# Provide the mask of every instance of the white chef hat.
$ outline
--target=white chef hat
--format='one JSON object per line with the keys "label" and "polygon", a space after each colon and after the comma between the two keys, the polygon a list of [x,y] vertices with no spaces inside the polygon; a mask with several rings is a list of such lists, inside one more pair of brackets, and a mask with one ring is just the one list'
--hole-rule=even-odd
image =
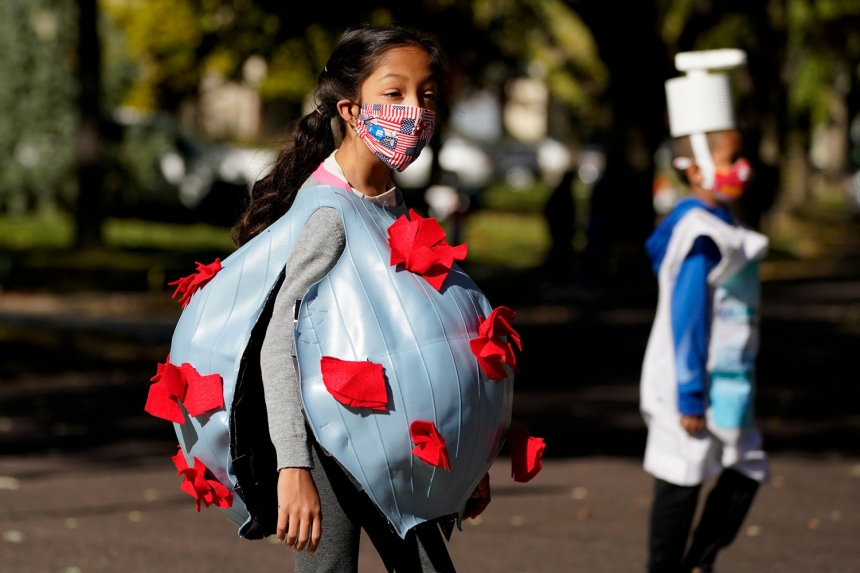
{"label": "white chef hat", "polygon": [[726,73],[710,73],[715,70],[736,68],[746,62],[746,53],[736,49],[714,50],[678,53],[675,58],[675,67],[686,75],[670,79],[665,83],[671,136],[678,137],[689,135],[696,161],[704,176],[704,188],[712,188],[715,172],[705,133],[736,128],[729,78]]}

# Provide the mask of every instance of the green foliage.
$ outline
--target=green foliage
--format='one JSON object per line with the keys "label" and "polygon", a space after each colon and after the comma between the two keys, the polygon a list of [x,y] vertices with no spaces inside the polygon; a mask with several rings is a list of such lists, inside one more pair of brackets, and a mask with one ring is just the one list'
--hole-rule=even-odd
{"label": "green foliage", "polygon": [[129,55],[125,33],[112,18],[103,16],[99,19],[99,26],[102,43],[102,104],[104,109],[111,110],[115,109],[123,104],[126,97],[138,77],[138,65]]}
{"label": "green foliage", "polygon": [[[101,0],[100,7],[125,37],[124,47],[116,44],[115,49],[124,49],[128,58],[136,64],[137,75],[122,103],[145,110],[164,109],[173,111],[184,98],[196,94],[202,75],[209,70],[228,78],[240,77],[242,65],[250,56],[270,53],[274,48],[276,35],[280,27],[279,18],[262,10],[249,0],[224,1],[220,0],[148,0],[144,2],[133,2],[126,0]],[[121,60],[123,55],[107,54],[110,59]]]}
{"label": "green foliage", "polygon": [[789,111],[795,115],[809,114],[813,124],[822,124],[828,119],[830,103],[829,99],[830,93],[828,86],[831,82],[833,60],[818,54],[810,54],[797,63],[793,80],[788,93]]}
{"label": "green foliage", "polygon": [[[134,62],[138,73],[122,102],[138,108],[174,111],[184,97],[195,96],[202,76],[208,69],[228,78],[240,76],[242,64],[251,55],[261,55],[268,62],[268,72],[258,91],[266,99],[301,103],[313,88],[340,31],[357,20],[339,15],[322,19],[322,11],[314,7],[296,8],[294,18],[287,6],[264,0],[152,0],[137,3],[126,0],[100,0],[113,26],[125,35],[124,47],[117,43],[112,49],[125,50],[128,61]],[[471,65],[497,65],[486,48],[490,46],[511,63],[538,62],[546,71],[551,92],[586,121],[595,98],[604,90],[608,77],[589,30],[569,4],[559,0],[498,1],[480,0],[428,0],[414,5],[386,2],[362,10],[363,20],[376,24],[425,22],[449,44],[451,58],[468,71]],[[455,29],[469,28],[468,40],[444,37],[446,33],[463,35]],[[119,62],[122,58],[112,54],[109,59]],[[434,22],[447,25],[434,30]],[[296,20],[304,16],[305,25]]]}
{"label": "green foliage", "polygon": [[584,75],[597,81],[604,82],[608,79],[608,71],[599,56],[596,43],[589,29],[576,12],[563,2],[556,0],[531,0],[532,7],[545,26],[555,44],[559,47],[567,61]]}
{"label": "green foliage", "polygon": [[27,250],[35,248],[56,249],[62,249],[70,247],[73,241],[73,222],[69,216],[58,213],[54,213],[46,215],[24,215],[12,217],[6,216],[0,217],[0,249],[7,250]]}
{"label": "green foliage", "polygon": [[235,249],[231,237],[229,229],[204,224],[182,225],[135,220],[111,219],[105,224],[105,240],[108,247],[120,249],[139,249],[188,252],[221,251],[227,255]]}
{"label": "green foliage", "polygon": [[308,27],[303,37],[289,39],[276,49],[272,57],[268,75],[260,87],[260,92],[263,97],[269,99],[284,99],[295,102],[301,102],[305,96],[316,87],[318,73],[323,69],[334,46],[335,39],[332,33],[319,25],[314,24]]}
{"label": "green foliage", "polygon": [[541,264],[550,245],[549,233],[544,217],[536,214],[520,214],[483,211],[471,215],[465,222],[465,240],[469,246],[467,262],[473,264],[483,264],[503,267],[518,268],[536,267]]}
{"label": "green foliage", "polygon": [[663,0],[664,8],[664,14],[661,33],[664,43],[670,46],[675,45],[680,37],[695,8],[696,0]]}
{"label": "green foliage", "polygon": [[695,45],[696,49],[704,50],[719,49],[732,46],[743,47],[749,44],[754,39],[755,33],[751,26],[747,15],[738,13],[730,13],[725,15],[712,27],[698,37]]}
{"label": "green foliage", "polygon": [[483,192],[482,199],[487,208],[496,211],[518,213],[541,213],[544,206],[552,192],[552,188],[541,180],[526,189],[516,189],[505,184],[496,184],[489,187]]}
{"label": "green foliage", "polygon": [[860,61],[860,35],[855,24],[860,15],[860,0],[787,0],[786,7],[787,56],[791,78],[787,85],[789,111],[793,117],[808,115],[813,125],[825,123],[829,118],[835,84],[839,82],[841,70],[856,69]]}
{"label": "green foliage", "polygon": [[[678,50],[677,42],[687,27],[692,25],[698,30],[694,43],[695,49],[742,48],[754,55],[766,49],[780,51],[784,68],[779,71],[787,99],[787,114],[779,120],[794,125],[819,125],[829,120],[835,97],[844,97],[847,88],[836,86],[841,82],[856,82],[858,65],[860,61],[860,0],[788,0],[767,2],[767,10],[761,11],[754,3],[729,10],[717,3],[707,6],[693,0],[661,0],[663,16],[661,34],[670,53]],[[762,47],[761,27],[775,33],[770,39],[783,39],[784,45]]]}
{"label": "green foliage", "polygon": [[[104,230],[106,247],[113,249],[148,250],[193,252],[223,251],[226,255],[234,250],[229,229],[202,224],[183,225],[124,219],[107,219]],[[74,229],[72,217],[64,214],[56,213],[48,215],[30,215],[18,217],[0,217],[0,249],[18,251],[37,249],[67,249],[72,246]]]}
{"label": "green foliage", "polygon": [[[161,204],[178,206],[178,196],[175,188],[167,183],[161,174],[160,161],[167,153],[175,152],[175,142],[167,130],[157,129],[145,124],[125,126],[121,141],[110,149],[111,172],[121,179],[119,184],[108,190],[115,193],[115,199],[120,199],[125,205],[133,205],[139,201],[141,195],[145,195],[149,201],[157,201]],[[109,176],[107,182],[111,181]]]}
{"label": "green foliage", "polygon": [[50,209],[64,182],[68,182],[74,159],[75,103],[75,84],[72,72],[74,50],[70,38],[74,20],[73,3],[69,0],[3,0],[0,4],[0,115],[0,210],[18,215],[31,208]]}
{"label": "green foliage", "polygon": [[542,63],[547,69],[548,86],[555,97],[569,106],[578,116],[587,121],[592,111],[595,101],[606,87],[609,77],[608,70],[599,56],[596,44],[591,32],[576,12],[567,4],[558,0],[530,0],[528,4],[537,18],[537,24],[543,32],[530,35],[526,53],[520,55]]}

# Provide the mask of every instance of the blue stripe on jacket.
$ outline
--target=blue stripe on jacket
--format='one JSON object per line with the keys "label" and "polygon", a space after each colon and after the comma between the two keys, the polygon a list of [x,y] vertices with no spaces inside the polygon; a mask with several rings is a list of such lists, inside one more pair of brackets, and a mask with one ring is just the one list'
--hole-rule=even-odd
{"label": "blue stripe on jacket", "polygon": [[[671,319],[674,344],[678,390],[678,411],[685,415],[704,415],[708,380],[707,365],[712,303],[707,276],[721,259],[717,246],[709,237],[699,236],[680,267],[672,295],[671,306]],[[654,273],[658,273],[675,226],[687,212],[694,208],[702,208],[730,225],[735,223],[727,208],[719,206],[709,206],[697,198],[690,198],[679,202],[672,212],[660,223],[646,243],[646,249],[652,261]]]}

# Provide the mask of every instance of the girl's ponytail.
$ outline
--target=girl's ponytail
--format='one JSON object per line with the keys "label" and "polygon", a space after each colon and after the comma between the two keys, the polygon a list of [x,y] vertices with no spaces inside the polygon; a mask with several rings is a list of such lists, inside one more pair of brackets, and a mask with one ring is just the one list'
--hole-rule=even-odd
{"label": "girl's ponytail", "polygon": [[375,27],[363,26],[347,30],[336,45],[325,69],[319,76],[319,83],[313,95],[317,108],[300,119],[292,142],[281,151],[270,173],[254,184],[250,203],[233,230],[233,239],[237,246],[241,246],[259,234],[286,213],[293,203],[300,188],[316,169],[335,149],[335,138],[332,127],[333,119],[338,118],[341,136],[345,133],[346,125],[338,116],[337,103],[343,99],[359,103],[362,82],[371,74],[387,51],[396,47],[416,46],[425,50],[430,58],[435,73],[441,84],[443,78],[444,63],[441,50],[433,38],[419,32],[399,27]]}
{"label": "girl's ponytail", "polygon": [[291,206],[299,189],[324,159],[335,150],[335,141],[331,126],[331,115],[319,107],[302,118],[298,123],[293,142],[287,145],[280,153],[270,173],[255,183],[251,193],[251,202],[232,232],[234,241],[238,247],[253,238],[286,213]]}

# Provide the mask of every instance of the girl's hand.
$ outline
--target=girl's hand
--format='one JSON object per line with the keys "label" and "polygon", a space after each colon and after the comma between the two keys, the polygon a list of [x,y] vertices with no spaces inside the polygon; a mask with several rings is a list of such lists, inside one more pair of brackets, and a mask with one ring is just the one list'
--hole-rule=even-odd
{"label": "girl's hand", "polygon": [[469,518],[473,519],[477,517],[484,511],[491,501],[490,480],[488,472],[482,479],[467,502],[464,512],[464,519]]}
{"label": "girl's hand", "polygon": [[278,539],[299,552],[307,546],[307,551],[310,556],[315,552],[319,544],[321,536],[321,510],[319,498],[310,470],[303,468],[285,468],[280,470],[278,484],[278,511],[277,534]]}
{"label": "girl's hand", "polygon": [[702,431],[705,426],[705,421],[704,416],[695,416],[681,415],[680,420],[680,424],[687,433],[692,436]]}

